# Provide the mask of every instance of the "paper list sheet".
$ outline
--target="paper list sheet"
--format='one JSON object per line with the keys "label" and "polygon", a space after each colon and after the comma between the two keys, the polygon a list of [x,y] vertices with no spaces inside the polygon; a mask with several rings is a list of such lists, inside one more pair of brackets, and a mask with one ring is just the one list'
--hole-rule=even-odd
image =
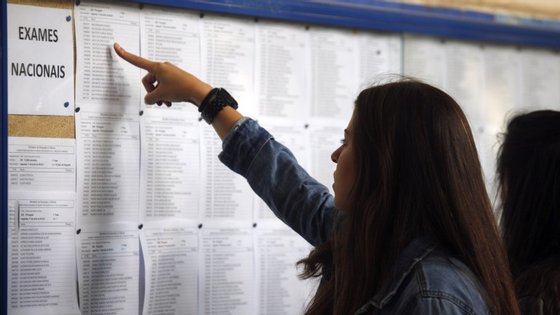
{"label": "paper list sheet", "polygon": [[139,130],[138,115],[114,114],[107,113],[100,114],[80,112],[76,116],[78,164],[79,165],[77,174],[79,211],[78,216],[78,224],[102,224],[118,222],[131,222],[134,227],[138,221],[139,209],[139,182],[140,178]]}
{"label": "paper list sheet", "polygon": [[8,249],[8,311],[10,315],[38,314],[36,313],[69,315],[80,314],[76,292],[76,268],[74,236],[75,204],[75,192],[53,192],[22,191],[18,192],[10,192],[9,200]]}
{"label": "paper list sheet", "polygon": [[198,314],[198,262],[199,258],[198,249],[198,229],[188,229],[179,221],[162,224],[156,228],[142,230],[144,236],[142,245],[145,264],[145,282],[146,286],[144,302],[144,315],[174,314],[178,315],[187,314]]}
{"label": "paper list sheet", "polygon": [[113,49],[113,43],[117,42],[125,49],[134,54],[139,55],[140,14],[137,6],[128,4],[113,5],[107,2],[80,1],[75,7],[74,13],[76,20],[76,41],[77,57],[76,104],[82,111],[97,112],[119,112],[138,113],[140,102],[140,69],[130,64],[116,55]]}
{"label": "paper list sheet", "polygon": [[81,310],[83,315],[106,314],[113,314],[126,315],[139,313],[139,242],[137,230],[127,230],[126,226],[114,227],[108,225],[96,230],[89,230],[81,229],[78,238],[78,266],[80,301]]}

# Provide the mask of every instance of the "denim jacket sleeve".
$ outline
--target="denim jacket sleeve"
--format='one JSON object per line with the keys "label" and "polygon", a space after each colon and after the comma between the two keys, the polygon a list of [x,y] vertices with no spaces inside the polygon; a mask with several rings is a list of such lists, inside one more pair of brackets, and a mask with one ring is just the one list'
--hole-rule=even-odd
{"label": "denim jacket sleeve", "polygon": [[[442,296],[440,297],[434,297],[428,298],[424,297],[416,299],[416,304],[409,310],[403,313],[402,315],[471,315],[479,315],[479,313],[475,313],[472,309],[462,304],[461,300],[454,300],[452,296],[447,297]],[[481,315],[485,315],[488,313],[483,313]]]}
{"label": "denim jacket sleeve", "polygon": [[329,239],[336,211],[334,207],[333,198],[328,189],[310,176],[297,162],[292,153],[280,143],[276,142],[272,136],[252,119],[243,119],[223,141],[223,150],[219,156],[220,160],[233,171],[245,177],[256,194],[261,197],[279,218],[314,246],[321,244]]}

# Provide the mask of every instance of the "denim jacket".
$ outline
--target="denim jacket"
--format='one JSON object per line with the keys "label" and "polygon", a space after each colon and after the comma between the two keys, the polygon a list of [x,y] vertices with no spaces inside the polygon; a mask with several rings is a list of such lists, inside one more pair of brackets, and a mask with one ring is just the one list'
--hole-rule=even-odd
{"label": "denim jacket", "polygon": [[[267,204],[279,218],[313,245],[317,246],[329,239],[337,211],[334,206],[333,196],[329,192],[328,188],[313,179],[298,163],[290,151],[279,143],[253,120],[245,118],[236,123],[232,131],[223,141],[223,150],[219,156],[220,160],[231,169],[246,178],[252,188]],[[490,314],[484,298],[484,289],[480,287],[476,277],[463,263],[447,254],[435,243],[423,238],[418,238],[410,243],[402,252],[396,262],[392,271],[393,278],[354,314]]]}

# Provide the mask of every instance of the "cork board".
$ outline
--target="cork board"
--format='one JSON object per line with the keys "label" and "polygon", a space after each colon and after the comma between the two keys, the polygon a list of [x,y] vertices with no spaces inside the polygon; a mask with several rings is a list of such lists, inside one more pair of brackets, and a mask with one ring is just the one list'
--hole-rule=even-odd
{"label": "cork board", "polygon": [[[25,137],[65,138],[75,138],[75,121],[73,116],[45,116],[23,115],[8,115],[8,136]],[[11,0],[7,2],[13,4],[31,5],[44,7],[73,9],[73,1],[67,0]]]}
{"label": "cork board", "polygon": [[8,120],[8,124],[9,136],[22,137],[32,137],[55,138],[75,138],[74,120],[74,116],[45,116],[23,115],[9,115]]}
{"label": "cork board", "polygon": [[15,4],[30,5],[46,7],[57,8],[64,8],[68,9],[73,7],[73,1],[69,0],[8,0],[8,3]]}
{"label": "cork board", "polygon": [[560,3],[556,0],[533,0],[529,1],[525,0],[400,0],[397,2],[410,3],[438,7],[445,7],[486,12],[497,14],[508,14],[522,17],[552,19],[560,19]]}

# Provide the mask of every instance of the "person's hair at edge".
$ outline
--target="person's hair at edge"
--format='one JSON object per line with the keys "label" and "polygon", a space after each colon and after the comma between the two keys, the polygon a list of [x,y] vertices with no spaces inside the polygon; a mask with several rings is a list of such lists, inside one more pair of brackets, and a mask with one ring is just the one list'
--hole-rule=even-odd
{"label": "person's hair at edge", "polygon": [[543,298],[545,314],[560,314],[560,111],[542,110],[519,115],[510,120],[499,152],[497,166],[498,181],[501,198],[501,227],[519,297],[529,296]]}
{"label": "person's hair at edge", "polygon": [[[399,254],[416,237],[427,237],[436,241],[450,254],[463,261],[478,278],[486,293],[488,306],[494,315],[519,314],[505,250],[499,234],[496,221],[486,189],[475,145],[467,119],[457,103],[448,95],[439,89],[413,79],[396,81],[367,88],[360,93],[355,102],[353,143],[357,174],[350,197],[352,207],[339,219],[331,240],[313,250],[308,257],[298,263],[304,265],[303,278],[326,276],[328,280],[320,287],[306,310],[307,314],[350,314],[373,297],[374,293],[391,277],[389,273]],[[333,270],[328,269],[332,262]]]}

